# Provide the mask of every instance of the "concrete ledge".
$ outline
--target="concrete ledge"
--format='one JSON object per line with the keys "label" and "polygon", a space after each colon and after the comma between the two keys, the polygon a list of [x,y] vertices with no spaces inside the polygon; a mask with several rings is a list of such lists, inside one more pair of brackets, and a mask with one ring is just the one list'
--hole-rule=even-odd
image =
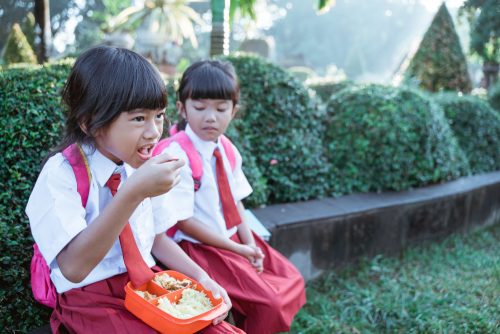
{"label": "concrete ledge", "polygon": [[251,211],[272,233],[270,244],[291,260],[307,280],[318,276],[325,270],[336,267],[364,255],[373,255],[381,253],[394,253],[400,251],[409,245],[442,238],[454,232],[466,232],[478,227],[491,225],[500,222],[500,171],[463,178],[448,183],[402,192],[356,194],[347,196],[287,204],[274,205]]}

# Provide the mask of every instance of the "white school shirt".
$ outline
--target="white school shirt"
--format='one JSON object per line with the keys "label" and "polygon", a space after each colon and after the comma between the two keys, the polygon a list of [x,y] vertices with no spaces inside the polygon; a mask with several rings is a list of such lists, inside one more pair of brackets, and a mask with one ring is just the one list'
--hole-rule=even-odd
{"label": "white school shirt", "polygon": [[[56,260],[58,253],[79,233],[94,221],[100,213],[113,198],[109,189],[105,185],[111,175],[116,172],[121,174],[121,186],[134,171],[132,167],[126,164],[119,166],[96,150],[84,145],[91,173],[90,189],[86,209],[82,207],[81,198],[77,190],[76,178],[71,166],[61,153],[56,154],[46,162],[37,180],[28,202],[26,209],[33,237],[51,270],[51,279],[59,293],[90,284],[126,272],[120,245],[118,238],[105,256],[81,283],[72,283],[63,276]],[[153,198],[146,198],[135,210],[129,220],[136,242],[143,258],[149,267],[155,266],[155,262],[151,254],[152,245],[156,235],[165,231],[176,223],[169,209],[169,193]]]}
{"label": "white school shirt", "polygon": [[[184,160],[186,164],[180,170],[180,181],[169,193],[175,201],[175,214],[177,221],[183,220],[193,217],[210,227],[213,230],[228,238],[232,236],[236,232],[237,228],[233,227],[227,230],[221,206],[216,178],[215,161],[213,154],[216,147],[220,149],[232,194],[236,203],[251,194],[252,189],[242,170],[242,159],[240,154],[233,144],[233,149],[235,153],[236,163],[234,171],[231,168],[222,144],[221,145],[220,139],[216,142],[205,141],[200,138],[193,132],[191,128],[187,125],[185,132],[192,142],[195,148],[202,158],[203,174],[201,180],[201,187],[195,192],[191,169],[187,155],[176,142],[172,142],[163,152],[167,152],[171,155]],[[174,237],[175,241],[187,240],[195,243],[199,243],[197,240],[188,236],[179,230]]]}

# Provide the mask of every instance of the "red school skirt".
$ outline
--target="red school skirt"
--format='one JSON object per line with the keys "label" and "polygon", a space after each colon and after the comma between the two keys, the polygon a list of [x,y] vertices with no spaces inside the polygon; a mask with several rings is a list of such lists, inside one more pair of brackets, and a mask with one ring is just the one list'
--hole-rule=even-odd
{"label": "red school skirt", "polygon": [[[125,309],[124,304],[125,293],[124,288],[129,280],[128,274],[124,273],[83,287],[70,290],[57,296],[57,304],[51,316],[50,322],[53,333],[90,333],[94,334],[101,333],[106,334],[115,333],[148,334],[157,332]],[[224,322],[215,326],[211,325],[198,333],[206,334],[245,334],[241,330],[225,322]],[[153,271],[161,271],[159,267],[152,267]]]}
{"label": "red school skirt", "polygon": [[[264,270],[260,275],[256,272],[247,259],[233,252],[207,245],[183,241],[179,244],[189,256],[197,263],[217,282],[225,288],[231,299],[233,306],[232,310],[237,326],[250,334],[262,334],[288,331],[295,315],[306,302],[305,287],[304,280],[296,268],[282,255],[271,247],[254,233],[254,239],[265,255],[264,262]],[[231,238],[234,241],[242,243],[235,233]]]}

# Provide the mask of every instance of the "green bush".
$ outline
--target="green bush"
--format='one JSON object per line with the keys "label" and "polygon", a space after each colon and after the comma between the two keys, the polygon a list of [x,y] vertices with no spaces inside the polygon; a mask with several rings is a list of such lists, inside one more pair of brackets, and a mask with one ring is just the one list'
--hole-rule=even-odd
{"label": "green bush", "polygon": [[327,127],[323,140],[327,149],[327,155],[333,166],[332,173],[332,183],[335,194],[358,192],[390,190],[401,190],[456,178],[469,172],[467,160],[452,133],[441,109],[417,91],[407,88],[396,88],[377,85],[347,88],[332,97],[327,107]]}
{"label": "green bush", "polygon": [[478,98],[470,96],[459,96],[454,93],[444,93],[436,96],[435,99],[441,106],[456,137],[461,147],[467,156],[472,172],[477,173],[500,170],[500,115],[488,105],[488,103]]}
{"label": "green bush", "polygon": [[240,55],[226,57],[235,67],[241,87],[241,110],[239,116],[231,123],[246,142],[236,143],[244,155],[251,155],[256,158],[257,165],[267,182],[269,197],[267,203],[290,202],[318,197],[324,194],[327,188],[327,176],[328,166],[323,154],[321,136],[323,125],[324,113],[310,96],[310,92],[296,79],[286,71],[257,57]]}
{"label": "green bush", "polygon": [[226,134],[238,148],[243,160],[243,171],[252,187],[253,191],[251,195],[243,201],[246,207],[253,208],[265,205],[267,203],[267,199],[269,195],[269,191],[266,178],[262,174],[261,170],[257,164],[257,159],[252,155],[250,151],[242,148],[250,146],[249,140],[241,135],[234,127],[230,127]]}
{"label": "green bush", "polygon": [[26,37],[26,38],[32,49],[33,50],[35,50],[35,44],[36,34],[35,29],[36,23],[34,14],[30,11],[23,20],[21,25],[21,29]]}
{"label": "green bush", "polygon": [[0,222],[2,241],[0,248],[2,271],[0,278],[0,284],[3,288],[0,293],[0,327],[5,332],[24,332],[47,323],[49,318],[50,310],[36,303],[33,299],[29,282],[29,272],[33,240],[30,232],[28,219],[25,215],[24,210],[33,185],[39,173],[42,161],[51,147],[57,144],[63,125],[63,109],[60,104],[60,96],[59,91],[63,85],[70,67],[70,63],[60,63],[55,65],[43,66],[18,67],[0,72],[0,110],[2,114],[0,125],[2,132],[0,139],[0,166],[0,183],[2,187],[0,194],[0,211],[2,215]]}
{"label": "green bush", "polygon": [[488,100],[490,104],[496,111],[500,113],[500,80],[498,80],[493,87],[491,87],[488,93]]}
{"label": "green bush", "polygon": [[443,2],[423,38],[415,55],[411,61],[409,66],[405,74],[405,80],[407,83],[417,81],[421,88],[434,92],[444,90],[452,90],[466,92],[470,92],[472,86],[468,72],[466,60],[461,47],[459,39],[454,27],[452,18]]}
{"label": "green bush", "polygon": [[21,63],[25,63],[36,64],[37,62],[36,57],[26,37],[20,28],[19,24],[15,23],[8,37],[4,48],[3,55],[3,60],[6,64]]}
{"label": "green bush", "polygon": [[328,101],[332,95],[337,93],[347,87],[354,85],[353,81],[345,80],[344,81],[334,82],[313,82],[308,84],[309,88],[313,89],[323,102],[328,102]]}

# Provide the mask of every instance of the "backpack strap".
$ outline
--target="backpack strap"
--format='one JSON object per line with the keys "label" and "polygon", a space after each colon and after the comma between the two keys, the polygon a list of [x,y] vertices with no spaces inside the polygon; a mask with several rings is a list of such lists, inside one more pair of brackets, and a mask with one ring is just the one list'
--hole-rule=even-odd
{"label": "backpack strap", "polygon": [[[55,287],[50,278],[50,269],[38,248],[37,244],[33,244],[34,253],[31,261],[30,270],[31,276],[30,280],[34,298],[40,303],[54,309],[57,303],[57,295]],[[83,207],[85,208],[88,200],[91,176],[90,170],[87,159],[81,147],[76,144],[72,144],[62,151],[63,156],[67,159],[71,166],[75,175],[77,184],[77,190],[80,195]]]}
{"label": "backpack strap", "polygon": [[230,165],[232,171],[234,171],[236,167],[236,157],[235,152],[233,148],[233,145],[229,139],[225,135],[221,135],[220,138],[221,143],[223,147],[227,158],[228,158]]}
{"label": "backpack strap", "polygon": [[169,135],[172,136],[179,132],[178,127],[178,123],[174,123],[169,129]]}
{"label": "backpack strap", "polygon": [[187,155],[192,173],[192,177],[194,182],[194,190],[196,191],[200,188],[201,184],[201,178],[203,173],[202,160],[194,145],[190,139],[184,131],[179,131],[174,135],[168,138],[161,140],[156,146],[153,151],[153,157],[159,154],[167,147],[173,142],[176,142]]}
{"label": "backpack strap", "polygon": [[[160,141],[155,147],[153,151],[153,157],[159,154],[173,142],[176,142],[186,154],[188,158],[192,173],[192,177],[194,182],[194,192],[198,191],[201,185],[201,180],[203,173],[203,163],[200,155],[197,151],[189,137],[184,131],[178,131],[176,123],[170,128],[169,132],[171,136]],[[232,143],[226,136],[222,135],[220,138],[232,170],[234,171],[236,164],[236,158]],[[178,229],[175,225],[168,229],[166,233],[169,237],[173,238]]]}
{"label": "backpack strap", "polygon": [[82,205],[85,208],[87,204],[90,188],[90,184],[91,176],[90,169],[87,158],[80,145],[74,144],[70,144],[62,153],[71,166],[75,175],[77,184],[77,190],[81,197]]}

